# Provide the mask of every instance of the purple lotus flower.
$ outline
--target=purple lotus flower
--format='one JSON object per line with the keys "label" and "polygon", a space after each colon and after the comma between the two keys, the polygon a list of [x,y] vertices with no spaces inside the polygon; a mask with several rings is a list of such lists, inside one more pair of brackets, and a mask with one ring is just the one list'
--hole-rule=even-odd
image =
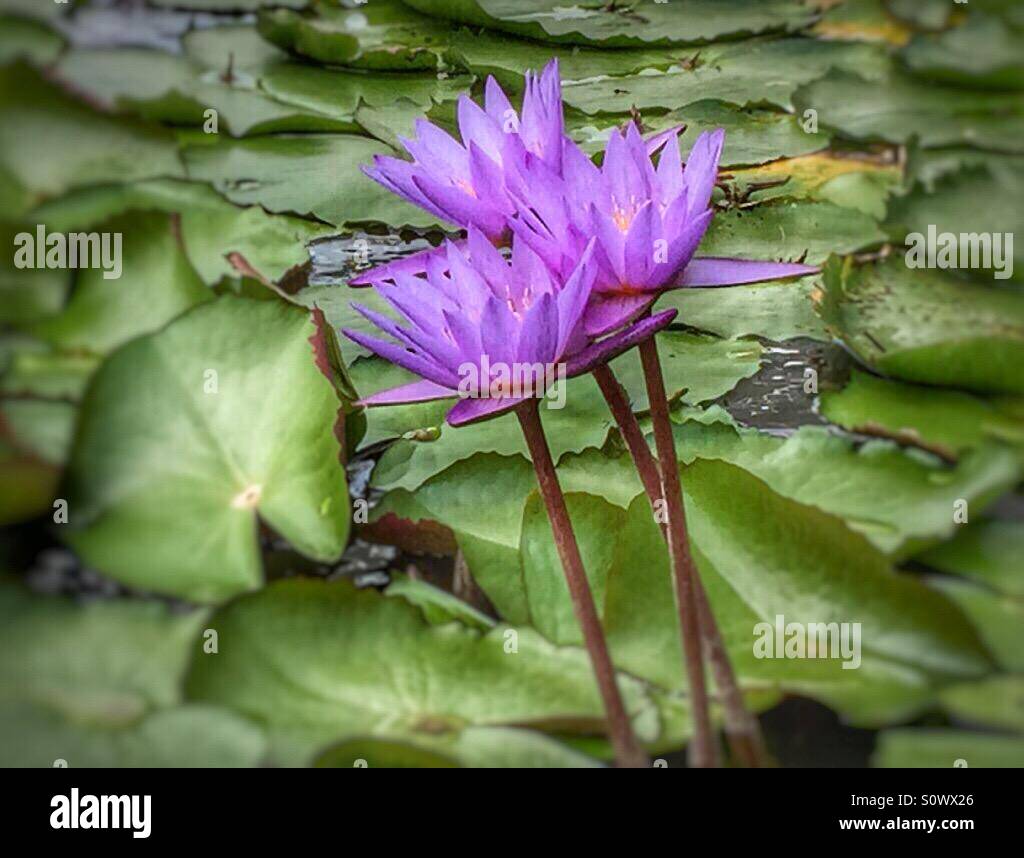
{"label": "purple lotus flower", "polygon": [[517,215],[508,226],[558,273],[572,267],[592,238],[596,240],[594,256],[597,267],[593,299],[587,312],[585,328],[593,336],[604,334],[648,309],[663,291],[676,288],[737,285],[815,273],[819,269],[804,265],[715,258],[694,259],[695,253],[710,224],[714,212],[710,205],[724,139],[724,131],[705,132],[696,140],[685,167],[682,163],[677,130],[672,130],[655,166],[649,145],[632,122],[624,133],[613,131],[600,169],[575,144],[566,139],[563,150],[563,176],[560,181],[541,161],[527,160],[520,184],[516,185]]}
{"label": "purple lotus flower", "polygon": [[365,173],[391,191],[452,224],[465,228],[475,226],[495,243],[507,237],[506,221],[516,210],[505,188],[504,173],[516,169],[527,153],[545,163],[555,174],[560,175],[564,126],[558,60],[553,60],[539,76],[527,72],[521,116],[492,76],[486,83],[484,110],[464,94],[459,98],[457,111],[462,143],[426,119],[417,120],[415,140],[400,140],[414,160],[410,162],[387,156],[376,156],[374,166],[364,168]]}
{"label": "purple lotus flower", "polygon": [[592,246],[586,248],[567,278],[558,278],[524,242],[515,241],[508,262],[479,229],[470,228],[466,248],[447,242],[443,257],[433,256],[425,277],[397,274],[393,283],[376,285],[377,290],[405,321],[397,322],[360,305],[353,305],[364,317],[393,338],[393,342],[352,330],[343,330],[346,336],[378,355],[418,375],[421,380],[368,397],[359,403],[368,407],[461,397],[446,418],[452,426],[464,425],[508,411],[529,398],[543,396],[554,375],[561,379],[583,374],[627,350],[669,324],[676,315],[675,309],[659,313],[596,343],[590,343],[580,326],[592,289],[596,272]]}

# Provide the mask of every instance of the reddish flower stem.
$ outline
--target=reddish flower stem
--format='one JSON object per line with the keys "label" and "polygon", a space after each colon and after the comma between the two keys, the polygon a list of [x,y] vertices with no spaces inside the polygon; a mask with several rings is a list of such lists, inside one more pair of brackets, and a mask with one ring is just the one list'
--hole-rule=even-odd
{"label": "reddish flower stem", "polygon": [[640,768],[649,766],[649,759],[636,739],[617,684],[615,672],[584,568],[578,545],[539,416],[538,400],[532,399],[515,409],[534,465],[540,491],[545,504],[576,617],[579,623],[604,705],[610,737],[619,767]]}
{"label": "reddish flower stem", "polygon": [[689,747],[689,760],[692,767],[715,767],[718,763],[718,750],[711,723],[703,666],[700,629],[693,583],[697,576],[686,538],[685,517],[676,455],[660,361],[655,340],[652,336],[639,345],[653,424],[658,458],[661,464],[661,480],[668,521],[668,545],[680,623],[685,665],[689,684],[694,724],[694,737]]}
{"label": "reddish flower stem", "polygon": [[[719,629],[699,576],[693,578],[694,593],[705,654],[710,662],[725,713],[725,733],[735,761],[751,769],[769,766],[758,721],[747,709]],[[593,372],[629,450],[655,516],[659,520],[657,503],[662,500],[662,487],[658,464],[645,439],[625,393],[610,367],[603,365]],[[661,523],[662,536],[668,544],[669,537],[667,525]],[[683,519],[683,540],[688,546]]]}

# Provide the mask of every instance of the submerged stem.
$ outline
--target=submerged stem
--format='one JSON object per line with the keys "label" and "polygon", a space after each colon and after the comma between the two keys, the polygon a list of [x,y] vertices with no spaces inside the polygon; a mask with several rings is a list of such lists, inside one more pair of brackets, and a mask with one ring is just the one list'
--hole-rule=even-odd
{"label": "submerged stem", "polygon": [[[693,580],[699,623],[706,656],[710,662],[725,714],[725,733],[734,758],[741,764],[751,768],[765,767],[768,763],[758,720],[747,710],[719,629],[699,576]],[[593,372],[631,456],[657,521],[657,503],[662,500],[661,478],[657,462],[645,439],[625,393],[610,367],[602,365]],[[667,526],[662,522],[661,531],[667,544],[669,538]],[[683,540],[688,542],[683,519]]]}
{"label": "submerged stem", "polygon": [[556,546],[563,568],[575,615],[580,626],[604,705],[611,740],[619,767],[648,767],[648,758],[636,739],[617,684],[615,672],[584,568],[578,545],[539,416],[537,400],[532,399],[517,408],[516,412],[526,440],[536,473],[539,488],[546,507]]}

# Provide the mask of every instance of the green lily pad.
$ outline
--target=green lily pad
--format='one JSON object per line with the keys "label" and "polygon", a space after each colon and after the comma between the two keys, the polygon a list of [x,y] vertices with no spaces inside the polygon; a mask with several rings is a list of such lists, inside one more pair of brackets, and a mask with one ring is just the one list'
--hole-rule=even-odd
{"label": "green lily pad", "polygon": [[[973,277],[998,283],[1005,280],[1024,281],[1024,251],[1018,242],[1010,257],[1012,235],[1024,232],[1024,215],[1015,203],[1017,194],[1024,192],[1024,179],[1020,172],[1006,169],[997,162],[993,170],[986,166],[968,167],[937,179],[931,192],[919,183],[906,195],[894,198],[889,207],[886,228],[896,243],[912,245],[910,235],[916,233],[935,244],[937,254],[943,249],[938,237],[944,233],[950,233],[957,238],[958,251],[953,262],[961,268],[970,268]],[[987,259],[982,243],[975,250],[970,243],[985,233],[992,250]],[[977,205],[978,199],[986,199],[986,206]]]}
{"label": "green lily pad", "polygon": [[886,238],[873,219],[866,214],[825,202],[776,201],[749,209],[732,209],[716,215],[699,249],[700,256],[730,257],[771,261],[804,261],[808,264],[820,264],[833,253],[852,253],[879,245]]}
{"label": "green lily pad", "polygon": [[360,104],[385,105],[398,98],[414,101],[424,111],[431,106],[434,92],[444,86],[432,75],[359,74],[336,69],[328,69],[291,61],[286,53],[262,40],[252,26],[232,26],[194,31],[183,39],[183,56],[145,49],[82,49],[68,52],[57,65],[56,76],[76,90],[86,93],[104,107],[132,112],[146,118],[208,129],[209,109],[217,113],[216,133],[223,129],[236,137],[281,132],[352,132],[360,130],[354,116]]}
{"label": "green lily pad", "polygon": [[732,287],[728,289],[682,290],[667,293],[659,302],[658,308],[676,307],[679,311],[678,321],[695,328],[729,338],[755,335],[770,340],[780,341],[803,336],[824,341],[829,340],[824,324],[815,312],[811,296],[816,287],[818,277],[807,277],[793,282],[771,283]]}
{"label": "green lily pad", "polygon": [[[45,268],[19,268],[14,265],[13,252],[0,259],[0,322],[12,324],[24,324],[55,313],[63,306],[72,279],[70,271]],[[16,236],[24,232],[35,235],[35,225],[28,222],[20,225],[6,223],[0,224],[0,243],[13,251],[16,247]]]}
{"label": "green lily pad", "polygon": [[613,52],[594,48],[558,46],[508,38],[500,33],[463,28],[452,32],[445,59],[454,66],[480,76],[493,75],[504,88],[517,92],[523,90],[525,72],[541,70],[552,58],[558,58],[560,75],[564,82],[578,82],[601,76],[622,76],[635,74],[647,69],[666,70],[685,59],[685,52],[674,48],[620,49]]}
{"label": "green lily pad", "polygon": [[1014,676],[999,676],[971,683],[966,683],[945,689],[941,696],[942,704],[951,717],[961,722],[995,729],[1024,731],[1024,677]]}
{"label": "green lily pad", "polygon": [[257,515],[304,554],[326,563],[339,558],[346,544],[349,526],[348,496],[338,443],[331,431],[340,404],[331,383],[316,366],[310,340],[316,331],[306,311],[279,301],[255,301],[225,296],[191,311],[160,332],[134,340],[108,359],[96,376],[84,401],[69,472],[69,541],[90,565],[134,586],[202,601],[217,601],[260,585],[262,570],[256,542]]}
{"label": "green lily pad", "polygon": [[[688,151],[701,133],[722,128],[726,131],[721,167],[761,164],[781,158],[808,154],[827,147],[830,139],[826,133],[805,133],[796,117],[767,110],[752,109],[740,110],[722,102],[709,99],[695,102],[680,110],[641,118],[646,135],[685,125],[686,130],[679,140],[683,152]],[[569,133],[589,155],[603,152],[613,131],[620,128],[630,118],[623,116],[589,116],[570,113],[567,119]]]}
{"label": "green lily pad", "polygon": [[393,150],[379,142],[355,135],[317,135],[313,136],[271,136],[199,146],[189,146],[183,151],[189,178],[210,182],[227,199],[240,205],[259,205],[274,213],[286,212],[313,216],[335,226],[377,221],[395,226],[431,227],[437,225],[436,218],[405,202],[366,177],[358,167],[371,162],[374,154],[393,154]]}
{"label": "green lily pad", "polygon": [[[936,686],[956,675],[976,676],[986,669],[987,660],[973,631],[947,600],[934,600],[921,585],[895,574],[886,559],[837,518],[776,495],[754,477],[722,462],[700,461],[683,471],[690,535],[704,583],[739,677],[754,687],[769,686],[822,699],[859,724],[879,724],[922,708]],[[663,683],[682,675],[667,556],[644,497],[635,500],[608,579],[605,616],[614,657],[629,670]],[[756,658],[753,646],[759,621],[774,625],[779,614],[788,622],[861,622],[862,632],[860,663],[856,670],[843,670],[841,657],[822,659]],[[652,558],[651,564],[631,562],[637,555]]]}
{"label": "green lily pad", "polygon": [[976,523],[960,529],[952,541],[935,547],[914,559],[941,571],[965,576],[1010,596],[1024,597],[1024,525],[1014,521],[989,520]]}
{"label": "green lily pad", "polygon": [[4,766],[52,767],[59,759],[72,768],[109,767],[147,767],[254,766],[262,759],[264,738],[252,724],[226,710],[211,706],[182,704],[180,690],[191,643],[203,626],[203,612],[174,613],[159,603],[120,601],[76,605],[69,599],[33,596],[20,586],[6,581],[0,588],[0,612],[3,616],[0,656],[0,733],[5,737],[0,752]]}
{"label": "green lily pad", "polygon": [[641,109],[680,109],[703,99],[718,99],[741,107],[771,105],[787,110],[793,110],[793,95],[801,85],[811,83],[834,67],[875,79],[884,77],[890,63],[882,47],[861,43],[844,43],[802,39],[777,40],[714,45],[702,50],[695,64],[688,62],[664,72],[649,71],[642,74],[611,78],[604,77],[567,84],[563,89],[566,105],[588,114],[608,113],[627,114],[633,106]]}
{"label": "green lily pad", "polygon": [[1004,670],[1015,672],[1024,671],[1024,600],[994,593],[990,590],[956,578],[935,578],[931,584],[957,603],[971,620],[989,650]]}
{"label": "green lily pad", "polygon": [[[293,579],[275,583],[222,609],[208,623],[218,631],[222,651],[212,659],[197,651],[186,687],[188,699],[227,706],[266,727],[274,762],[301,765],[319,750],[343,741],[366,737],[415,744],[418,739],[457,738],[465,728],[554,725],[573,733],[598,732],[603,712],[585,652],[576,648],[555,648],[530,629],[499,627],[483,636],[456,623],[437,627],[426,622],[417,608],[371,591],[358,591],[349,583]],[[639,736],[649,741],[657,737],[659,728],[651,702],[641,682],[622,675],[618,680]]]}
{"label": "green lily pad", "polygon": [[71,403],[31,399],[15,400],[0,400],[0,420],[19,447],[27,450],[49,465],[60,466],[66,462],[71,443],[77,410]]}
{"label": "green lily pad", "polygon": [[964,23],[938,34],[920,34],[903,51],[903,60],[911,71],[927,79],[953,84],[995,88],[1020,89],[1024,86],[1024,43],[1019,35],[998,18],[979,14],[970,14]]}
{"label": "green lily pad", "polygon": [[[0,65],[8,65],[18,60],[24,60],[34,65],[40,66],[50,64],[58,57],[64,46],[64,40],[45,24],[23,18],[0,13]],[[4,12],[8,11],[5,6]]]}
{"label": "green lily pad", "polygon": [[946,458],[954,459],[963,452],[995,439],[1020,445],[1024,443],[1024,426],[1003,414],[984,400],[961,392],[905,384],[880,378],[857,370],[842,391],[823,391],[821,398],[821,413],[831,421],[851,431],[893,438],[901,442],[933,451]]}
{"label": "green lily pad", "polygon": [[344,742],[329,749],[318,758],[314,765],[321,768],[349,768],[356,767],[379,768],[592,768],[601,765],[593,758],[583,754],[538,732],[504,727],[465,727],[456,736],[432,739],[418,738],[415,744],[368,738]]}
{"label": "green lily pad", "polygon": [[1018,97],[1010,94],[971,91],[959,88],[938,86],[895,73],[882,80],[866,80],[858,69],[837,70],[797,91],[792,101],[800,114],[812,109],[817,112],[821,126],[857,141],[884,141],[892,143],[908,143],[915,137],[923,147],[970,145],[997,151],[1019,153],[1023,151],[1024,117]]}
{"label": "green lily pad", "polygon": [[544,41],[584,45],[597,43],[604,47],[621,47],[699,43],[725,37],[733,38],[760,33],[796,30],[811,20],[813,12],[808,5],[788,0],[767,0],[754,6],[735,0],[678,0],[666,5],[655,0],[639,0],[626,6],[584,4],[568,5],[562,0],[405,0],[407,5],[432,17],[440,17],[465,24],[504,31]]}
{"label": "green lily pad", "polygon": [[263,37],[284,49],[323,64],[343,65],[372,70],[440,70],[446,66],[442,57],[453,31],[448,23],[418,13],[397,0],[375,0],[360,7],[345,7],[317,1],[303,13],[285,9],[261,10],[257,26]]}
{"label": "green lily pad", "polygon": [[207,185],[174,180],[155,180],[125,185],[109,185],[75,192],[37,208],[31,215],[51,231],[64,232],[87,229],[111,216],[148,211],[166,212],[175,214],[183,251],[202,281],[211,287],[226,277],[239,277],[239,272],[229,259],[232,254],[239,254],[252,270],[272,282],[278,282],[294,269],[308,262],[307,244],[334,231],[330,228],[298,217],[269,214],[258,206],[242,208],[227,201]]}
{"label": "green lily pad", "polygon": [[1014,486],[1021,471],[1017,452],[1002,445],[986,445],[962,456],[955,468],[934,456],[911,449],[903,450],[893,442],[879,439],[858,446],[825,427],[804,426],[785,439],[750,430],[739,430],[720,423],[705,424],[691,419],[674,428],[680,459],[688,463],[697,459],[721,459],[751,472],[778,494],[837,516],[886,554],[905,555],[921,549],[924,543],[952,536],[956,528],[953,515],[955,502],[965,499],[976,513]]}
{"label": "green lily pad", "polygon": [[[122,237],[122,257],[119,277],[108,278],[106,274],[118,274],[118,268],[90,268],[80,271],[67,306],[60,314],[47,318],[28,327],[30,333],[59,349],[87,351],[96,354],[106,354],[135,336],[157,330],[186,310],[213,297],[192,268],[180,247],[170,216],[158,213],[123,216],[100,224],[96,231],[111,238]],[[116,253],[116,243],[109,246]]]}
{"label": "green lily pad", "polygon": [[832,260],[824,271],[824,290],[816,307],[829,328],[863,363],[889,376],[910,382],[951,386],[984,393],[1017,393],[1024,390],[1024,382],[1018,369],[1024,360],[1024,297],[1009,291],[962,280],[942,271],[908,269],[903,259],[895,255],[883,263],[853,267],[850,261]]}
{"label": "green lily pad", "polygon": [[385,594],[390,597],[400,597],[419,608],[428,622],[438,625],[458,621],[469,627],[484,631],[488,631],[496,625],[495,621],[447,591],[422,581],[403,576],[389,584]]}
{"label": "green lily pad", "polygon": [[959,759],[965,761],[968,768],[1019,768],[1024,766],[1024,739],[1013,737],[946,729],[894,729],[880,734],[872,763],[875,767],[890,768],[953,768]]}
{"label": "green lily pad", "polygon": [[0,101],[6,119],[0,126],[0,195],[8,219],[68,190],[113,181],[129,181],[155,177],[174,177],[183,174],[172,134],[165,130],[100,115],[64,95],[21,64],[0,71]]}

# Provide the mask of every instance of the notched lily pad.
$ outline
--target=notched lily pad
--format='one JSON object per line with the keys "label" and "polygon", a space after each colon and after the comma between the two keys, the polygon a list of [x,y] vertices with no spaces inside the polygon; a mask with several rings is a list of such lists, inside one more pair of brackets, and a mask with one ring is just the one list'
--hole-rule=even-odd
{"label": "notched lily pad", "polygon": [[69,542],[94,567],[132,586],[204,601],[217,601],[260,585],[263,570],[256,540],[258,516],[302,553],[325,563],[339,558],[346,544],[349,525],[349,502],[339,446],[331,430],[340,404],[331,383],[315,365],[310,339],[316,332],[307,311],[280,301],[255,301],[224,296],[185,315],[160,332],[134,340],[111,357],[96,376],[84,400],[69,472]]}

